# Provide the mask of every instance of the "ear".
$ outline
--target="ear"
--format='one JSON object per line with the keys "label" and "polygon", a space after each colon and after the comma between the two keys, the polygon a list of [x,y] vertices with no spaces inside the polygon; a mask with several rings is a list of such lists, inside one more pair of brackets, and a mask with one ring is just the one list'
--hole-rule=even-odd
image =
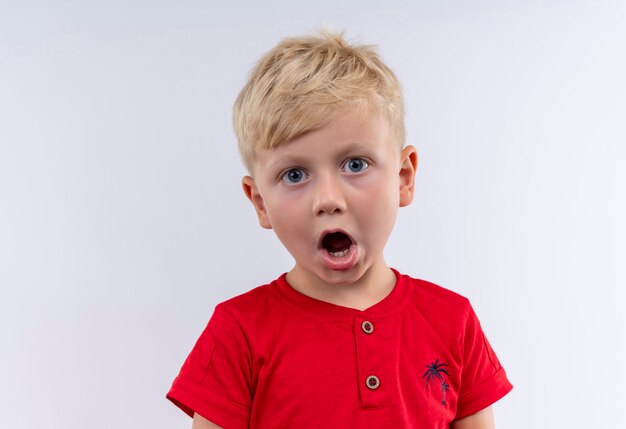
{"label": "ear", "polygon": [[414,183],[415,175],[418,163],[418,158],[416,150],[414,147],[409,145],[404,148],[400,153],[401,167],[399,172],[400,180],[400,186],[399,190],[400,194],[399,206],[402,207],[408,206],[413,200],[414,192]]}
{"label": "ear", "polygon": [[262,196],[260,194],[255,182],[253,178],[249,176],[245,176],[242,180],[242,186],[246,197],[250,200],[254,207],[256,211],[259,221],[260,227],[267,229],[272,229],[267,213]]}

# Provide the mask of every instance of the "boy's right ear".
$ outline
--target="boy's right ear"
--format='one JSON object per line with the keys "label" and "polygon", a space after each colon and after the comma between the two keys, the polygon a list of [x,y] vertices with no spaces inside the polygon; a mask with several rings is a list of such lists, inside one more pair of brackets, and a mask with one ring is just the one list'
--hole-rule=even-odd
{"label": "boy's right ear", "polygon": [[249,176],[244,176],[242,180],[242,186],[246,197],[250,200],[254,207],[256,211],[259,221],[260,227],[267,229],[272,229],[267,213],[262,196],[260,194],[255,182],[253,178]]}

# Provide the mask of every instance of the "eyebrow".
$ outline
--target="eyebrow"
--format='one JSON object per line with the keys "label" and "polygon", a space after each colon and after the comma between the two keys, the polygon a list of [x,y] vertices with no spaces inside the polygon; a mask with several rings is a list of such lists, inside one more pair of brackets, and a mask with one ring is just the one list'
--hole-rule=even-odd
{"label": "eyebrow", "polygon": [[268,166],[268,170],[272,171],[275,170],[280,170],[288,166],[300,166],[306,164],[306,157],[299,156],[295,155],[288,155],[272,162]]}
{"label": "eyebrow", "polygon": [[372,147],[360,142],[351,142],[353,143],[349,143],[347,147],[342,151],[339,154],[343,156],[347,155],[348,153],[355,152],[371,152],[373,151]]}

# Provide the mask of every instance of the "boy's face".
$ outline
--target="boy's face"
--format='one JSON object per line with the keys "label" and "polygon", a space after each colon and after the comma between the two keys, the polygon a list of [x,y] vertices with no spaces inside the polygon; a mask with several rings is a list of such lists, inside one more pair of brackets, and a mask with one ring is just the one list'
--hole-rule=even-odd
{"label": "boy's face", "polygon": [[398,207],[407,205],[412,201],[414,176],[417,163],[415,148],[409,146],[400,151],[386,120],[382,115],[372,112],[364,114],[354,109],[342,109],[337,112],[326,126],[310,132],[274,149],[261,149],[254,164],[255,178],[247,176],[243,179],[244,191],[255,207],[261,227],[273,229],[283,244],[295,259],[296,264],[291,273],[291,278],[313,286],[321,282],[328,285],[357,283],[368,274],[382,273],[386,266],[382,253],[396,219]]}

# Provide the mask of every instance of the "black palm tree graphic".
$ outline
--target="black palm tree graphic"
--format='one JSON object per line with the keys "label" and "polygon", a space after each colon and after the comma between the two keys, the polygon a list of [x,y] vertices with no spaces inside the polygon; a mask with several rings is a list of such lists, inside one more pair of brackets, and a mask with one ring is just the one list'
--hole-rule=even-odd
{"label": "black palm tree graphic", "polygon": [[449,389],[449,384],[448,386],[447,382],[443,381],[441,384],[442,396],[442,405],[447,405],[446,398],[446,393]]}
{"label": "black palm tree graphic", "polygon": [[449,386],[444,378],[443,374],[449,376],[448,371],[444,367],[449,365],[444,363],[439,363],[439,359],[426,366],[427,370],[424,374],[422,378],[426,380],[426,386],[431,380],[435,379],[439,381],[441,386],[442,394],[442,405],[447,405],[446,399],[446,393],[449,389]]}

